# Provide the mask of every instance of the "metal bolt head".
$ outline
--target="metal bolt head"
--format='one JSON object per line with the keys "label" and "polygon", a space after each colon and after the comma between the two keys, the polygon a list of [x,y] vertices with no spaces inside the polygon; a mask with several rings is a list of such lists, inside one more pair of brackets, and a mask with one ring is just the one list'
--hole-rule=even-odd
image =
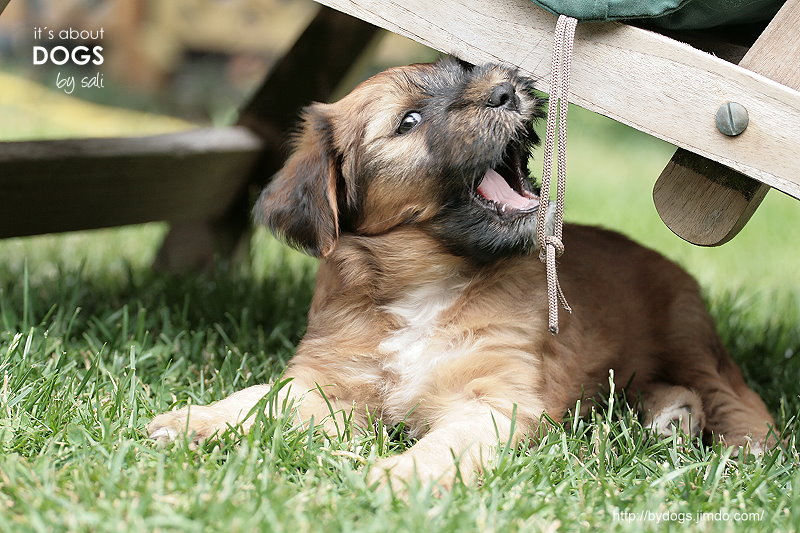
{"label": "metal bolt head", "polygon": [[746,108],[741,104],[734,102],[725,102],[718,110],[716,114],[716,127],[722,133],[728,136],[736,136],[742,133],[747,127],[749,123],[749,117]]}

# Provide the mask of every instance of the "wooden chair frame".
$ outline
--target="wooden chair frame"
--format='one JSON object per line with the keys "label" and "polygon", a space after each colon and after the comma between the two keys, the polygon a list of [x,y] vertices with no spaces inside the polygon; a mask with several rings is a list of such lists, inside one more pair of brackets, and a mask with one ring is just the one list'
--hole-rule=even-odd
{"label": "wooden chair frame", "polygon": [[[378,28],[328,8],[321,8],[293,46],[268,74],[260,88],[241,109],[236,125],[147,137],[61,140],[0,143],[0,188],[5,204],[0,213],[0,238],[96,228],[167,220],[172,225],[157,258],[157,264],[174,271],[208,266],[215,255],[231,255],[248,234],[251,199],[283,163],[286,134],[296,122],[299,109],[313,100],[326,101],[350,70],[354,60],[371,42]],[[8,2],[0,0],[0,14]]]}

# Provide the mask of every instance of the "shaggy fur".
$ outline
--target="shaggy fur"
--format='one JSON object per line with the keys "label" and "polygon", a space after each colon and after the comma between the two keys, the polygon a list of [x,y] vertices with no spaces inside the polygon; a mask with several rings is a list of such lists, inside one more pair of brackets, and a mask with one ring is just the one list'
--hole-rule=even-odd
{"label": "shaggy fur", "polygon": [[[371,475],[407,479],[416,471],[421,477],[449,484],[455,475],[453,456],[458,457],[462,476],[468,480],[501,442],[516,441],[534,430],[544,412],[557,421],[580,399],[603,392],[612,368],[618,384],[627,384],[630,397],[641,396],[645,423],[668,435],[676,425],[694,436],[704,432],[735,446],[764,446],[773,420],[721,344],[693,279],[675,264],[614,232],[568,224],[563,231],[567,252],[558,265],[561,284],[575,312],[560,315],[560,335],[548,333],[544,266],[539,261],[535,234],[538,199],[527,178],[528,150],[538,141],[530,124],[541,115],[541,104],[531,92],[532,81],[496,64],[476,67],[446,59],[437,63],[395,68],[374,76],[335,104],[315,104],[306,109],[292,155],[256,204],[256,217],[296,247],[322,258],[307,331],[285,373],[301,419],[333,423],[322,389],[336,411],[352,412],[357,423],[366,424],[366,412],[377,413],[389,425],[402,422],[419,441],[403,454],[379,460]],[[172,439],[185,431],[201,440],[230,425],[250,426],[246,415],[270,387],[250,387],[210,406],[194,406],[157,416],[148,428],[154,439]]]}

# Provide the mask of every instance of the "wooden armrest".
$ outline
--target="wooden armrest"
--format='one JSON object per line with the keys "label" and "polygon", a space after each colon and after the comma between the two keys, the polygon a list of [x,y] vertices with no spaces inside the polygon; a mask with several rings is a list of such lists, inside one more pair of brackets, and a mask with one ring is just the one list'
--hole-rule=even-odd
{"label": "wooden armrest", "polygon": [[96,228],[163,220],[176,222],[217,217],[221,215],[246,182],[261,152],[262,141],[243,126],[214,129],[210,128],[148,137],[56,140],[0,143],[0,186],[5,204],[0,213],[0,238]]}
{"label": "wooden armrest", "polygon": [[[743,228],[765,196],[770,187],[731,169],[685,150],[679,149],[665,168],[655,185],[653,195],[655,206],[664,223],[675,233],[686,240],[698,245],[713,246],[725,243],[732,238]],[[742,59],[739,65],[791,88],[800,90],[800,33],[796,30],[800,24],[800,0],[788,0]],[[726,139],[720,132],[719,138],[743,151],[759,151],[769,154],[772,147],[751,138],[746,130],[740,136]],[[795,166],[795,175],[800,174],[796,156],[788,161]],[[750,120],[760,120],[756,115]],[[800,151],[799,141],[796,150]]]}

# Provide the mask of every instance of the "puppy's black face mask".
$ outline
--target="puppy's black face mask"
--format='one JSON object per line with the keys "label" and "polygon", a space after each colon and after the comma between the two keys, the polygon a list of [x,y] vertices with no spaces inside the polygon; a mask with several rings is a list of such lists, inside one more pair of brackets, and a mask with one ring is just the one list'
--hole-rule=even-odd
{"label": "puppy's black face mask", "polygon": [[454,253],[481,262],[487,262],[502,256],[530,253],[536,246],[536,217],[539,206],[538,191],[531,185],[528,174],[528,161],[530,150],[539,140],[533,129],[533,122],[542,116],[542,103],[532,94],[533,82],[515,71],[494,65],[474,66],[452,60],[440,61],[429,73],[420,75],[417,84],[426,95],[409,121],[419,123],[404,135],[418,134],[424,137],[430,162],[436,166],[439,183],[441,208],[426,226],[427,230],[441,241]]}

